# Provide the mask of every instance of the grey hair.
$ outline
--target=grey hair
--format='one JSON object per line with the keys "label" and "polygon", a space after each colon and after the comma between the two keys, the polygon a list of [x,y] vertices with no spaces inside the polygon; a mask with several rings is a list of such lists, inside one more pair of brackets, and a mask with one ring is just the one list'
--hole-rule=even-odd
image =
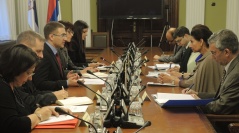
{"label": "grey hair", "polygon": [[208,40],[208,42],[211,46],[212,43],[215,43],[215,47],[219,49],[221,51],[227,48],[234,54],[237,53],[239,46],[238,38],[237,38],[236,34],[232,32],[233,31],[226,29],[222,29],[224,30],[221,30],[217,32],[212,34]]}
{"label": "grey hair", "polygon": [[22,32],[18,35],[16,43],[18,44],[22,44],[30,46],[35,46],[36,42],[36,39],[38,39],[42,42],[46,41],[45,40],[43,36],[38,33],[31,30],[26,30],[28,31],[24,31]]}

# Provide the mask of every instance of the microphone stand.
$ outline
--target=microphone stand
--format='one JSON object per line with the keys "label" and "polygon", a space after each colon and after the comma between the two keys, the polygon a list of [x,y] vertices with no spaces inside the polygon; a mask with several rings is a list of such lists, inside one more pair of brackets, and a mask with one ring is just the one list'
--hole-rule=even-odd
{"label": "microphone stand", "polygon": [[136,118],[132,118],[133,121],[130,121],[131,119],[129,119],[129,108],[130,106],[137,97],[146,87],[147,86],[143,86],[143,87],[138,93],[132,100],[129,104],[128,109],[127,107],[127,111],[124,117],[125,118],[121,118],[122,124],[121,122],[121,127],[124,128],[140,128],[140,127],[144,125],[142,124],[141,126],[141,123],[137,123],[137,120],[135,119],[142,119],[140,120],[139,121],[143,120],[141,121],[144,121],[142,117],[133,116],[131,116]]}
{"label": "microphone stand", "polygon": [[150,121],[146,121],[144,125],[135,132],[133,133],[138,133],[140,131],[144,128],[151,125],[151,122]]}
{"label": "microphone stand", "polygon": [[109,107],[109,105],[106,99],[100,95],[90,88],[83,83],[79,80],[76,82],[80,85],[84,86],[85,87],[100,97],[105,101],[107,105],[107,110]]}

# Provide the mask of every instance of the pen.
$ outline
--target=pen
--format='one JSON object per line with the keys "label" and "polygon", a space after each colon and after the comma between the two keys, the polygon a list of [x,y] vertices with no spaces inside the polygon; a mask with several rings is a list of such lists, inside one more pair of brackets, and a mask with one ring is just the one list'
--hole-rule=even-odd
{"label": "pen", "polygon": [[187,92],[195,85],[193,84],[191,85],[190,85],[188,90],[187,91]]}
{"label": "pen", "polygon": [[65,90],[63,86],[62,85],[62,90]]}
{"label": "pen", "polygon": [[36,106],[39,108],[41,108],[41,105],[37,103],[36,102]]}
{"label": "pen", "polygon": [[171,69],[172,63],[170,63],[169,69]]}

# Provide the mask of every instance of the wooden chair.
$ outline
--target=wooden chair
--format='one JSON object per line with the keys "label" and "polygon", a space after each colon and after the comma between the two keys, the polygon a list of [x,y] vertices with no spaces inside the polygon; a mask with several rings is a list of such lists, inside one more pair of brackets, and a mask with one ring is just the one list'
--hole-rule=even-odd
{"label": "wooden chair", "polygon": [[235,114],[236,115],[218,115],[210,114],[206,114],[206,115],[208,119],[211,123],[218,122],[229,122],[230,124],[229,123],[228,128],[230,132],[231,133],[239,133],[239,115]]}
{"label": "wooden chair", "polygon": [[109,47],[109,33],[107,32],[92,32],[91,35],[91,47],[86,48],[86,57],[87,61],[91,62],[94,59],[98,56],[99,56],[99,55],[103,50],[104,49],[108,47]]}
{"label": "wooden chair", "polygon": [[92,46],[90,47],[95,48],[107,48],[109,45],[109,32],[92,32],[91,37],[91,42]]}

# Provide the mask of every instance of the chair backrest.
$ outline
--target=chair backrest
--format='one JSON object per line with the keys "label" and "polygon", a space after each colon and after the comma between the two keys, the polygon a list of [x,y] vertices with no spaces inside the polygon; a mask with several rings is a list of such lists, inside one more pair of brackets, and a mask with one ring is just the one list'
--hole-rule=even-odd
{"label": "chair backrest", "polygon": [[107,32],[92,32],[91,37],[91,43],[92,45],[90,46],[97,48],[107,48],[109,45],[109,33]]}

